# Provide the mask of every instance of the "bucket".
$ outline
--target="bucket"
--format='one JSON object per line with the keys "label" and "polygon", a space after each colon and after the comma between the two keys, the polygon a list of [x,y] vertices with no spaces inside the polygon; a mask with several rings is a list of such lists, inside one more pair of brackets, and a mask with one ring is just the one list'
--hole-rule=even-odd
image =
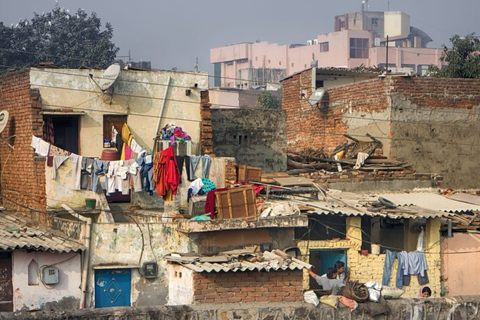
{"label": "bucket", "polygon": [[96,199],[85,199],[85,204],[87,209],[95,209],[96,205]]}
{"label": "bucket", "polygon": [[119,156],[117,149],[113,148],[109,149],[103,149],[102,154],[100,159],[102,160],[111,161],[119,160],[120,159]]}
{"label": "bucket", "polygon": [[377,244],[371,244],[371,250],[372,254],[374,254],[379,255],[380,253],[380,246]]}

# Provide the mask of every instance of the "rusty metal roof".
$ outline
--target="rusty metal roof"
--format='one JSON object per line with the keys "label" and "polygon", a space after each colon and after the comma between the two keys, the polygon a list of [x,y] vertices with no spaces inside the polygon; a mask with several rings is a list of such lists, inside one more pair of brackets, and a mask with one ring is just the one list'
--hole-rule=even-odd
{"label": "rusty metal roof", "polygon": [[[324,214],[341,214],[349,216],[382,216],[396,219],[403,218],[417,219],[424,218],[447,217],[455,216],[457,214],[480,211],[480,206],[475,204],[459,201],[430,191],[404,192],[388,193],[384,192],[376,193],[358,193],[338,192],[329,192],[325,201],[311,201],[305,205],[312,207],[311,213]],[[397,206],[394,208],[385,208],[378,210],[372,207],[373,203],[377,202],[380,197],[387,199]]]}
{"label": "rusty metal roof", "polygon": [[2,213],[0,216],[0,250],[19,250],[17,249],[40,251],[63,252],[75,252],[80,250],[84,250],[83,244],[64,235],[57,233],[49,229],[37,227],[31,227],[27,221],[19,217]]}
{"label": "rusty metal roof", "polygon": [[254,271],[301,270],[304,268],[311,268],[311,265],[293,257],[280,250],[266,251],[262,253],[256,253],[249,251],[240,251],[237,250],[229,252],[224,252],[218,255],[212,256],[191,255],[191,254],[184,255],[173,253],[164,257],[171,263],[180,264],[196,272],[237,272]]}

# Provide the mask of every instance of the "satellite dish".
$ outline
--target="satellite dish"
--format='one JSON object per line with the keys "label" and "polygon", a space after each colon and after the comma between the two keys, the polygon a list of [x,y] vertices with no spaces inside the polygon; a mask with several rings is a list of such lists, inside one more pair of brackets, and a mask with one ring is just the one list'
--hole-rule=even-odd
{"label": "satellite dish", "polygon": [[4,110],[2,111],[0,111],[0,134],[4,130],[6,126],[8,121],[9,115],[8,111]]}
{"label": "satellite dish", "polygon": [[309,98],[308,101],[308,103],[312,106],[318,103],[322,98],[325,92],[326,91],[322,88],[318,88],[320,89],[316,89]]}
{"label": "satellite dish", "polygon": [[102,91],[106,90],[114,83],[118,76],[121,68],[119,64],[112,64],[105,70],[100,80],[98,85]]}

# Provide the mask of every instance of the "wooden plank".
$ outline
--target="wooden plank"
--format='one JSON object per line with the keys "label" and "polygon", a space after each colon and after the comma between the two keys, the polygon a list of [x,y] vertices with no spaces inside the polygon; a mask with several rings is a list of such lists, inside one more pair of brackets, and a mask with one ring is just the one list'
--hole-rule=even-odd
{"label": "wooden plank", "polygon": [[289,177],[283,178],[283,177],[274,178],[274,180],[281,186],[312,186],[313,184],[313,180],[305,178],[306,177]]}

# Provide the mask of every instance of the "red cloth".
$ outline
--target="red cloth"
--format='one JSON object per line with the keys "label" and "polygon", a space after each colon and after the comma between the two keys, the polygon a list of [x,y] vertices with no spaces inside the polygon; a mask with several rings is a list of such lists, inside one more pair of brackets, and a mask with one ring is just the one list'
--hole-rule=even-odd
{"label": "red cloth", "polygon": [[218,188],[208,192],[207,195],[204,209],[205,208],[204,212],[206,213],[210,213],[211,220],[212,219],[214,219],[215,213],[216,204],[215,203],[215,193],[218,192],[228,190],[228,188]]}
{"label": "red cloth", "polygon": [[173,196],[177,194],[178,186],[181,178],[173,148],[170,146],[161,152],[158,158],[158,162],[156,163],[157,169],[156,190],[158,195],[165,198],[169,189],[171,188]]}

